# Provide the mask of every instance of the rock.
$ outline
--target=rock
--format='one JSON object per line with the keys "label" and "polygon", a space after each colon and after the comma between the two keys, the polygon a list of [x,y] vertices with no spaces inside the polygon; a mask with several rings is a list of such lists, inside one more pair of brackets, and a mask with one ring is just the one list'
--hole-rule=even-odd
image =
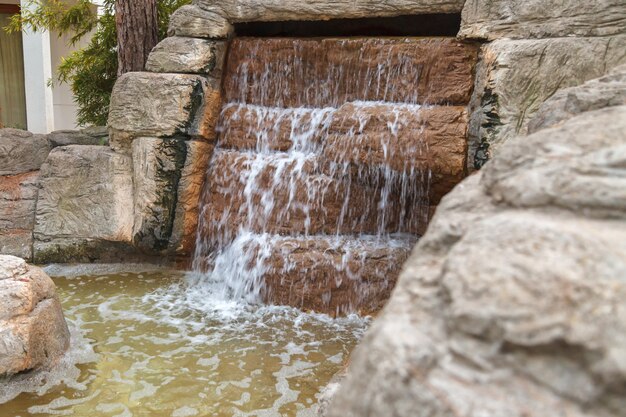
{"label": "rock", "polygon": [[198,75],[176,74],[163,74],[136,72],[124,74],[116,83],[112,94],[109,117],[109,126],[111,130],[110,146],[119,152],[130,153],[132,140],[137,137],[159,137],[188,136],[207,140],[214,139],[215,121],[221,105],[219,87],[211,84],[206,78]]}
{"label": "rock", "polygon": [[598,79],[592,80],[580,86],[560,90],[540,106],[534,119],[529,124],[528,131],[533,133],[541,129],[553,126],[578,114],[589,111],[607,107],[626,105],[626,64],[613,69],[610,74]]}
{"label": "rock", "polygon": [[0,231],[0,254],[16,256],[26,259],[32,260],[33,238],[32,228],[28,230],[12,229]]}
{"label": "rock", "polygon": [[[206,204],[200,216],[205,220],[199,234],[207,239],[207,245],[214,248],[230,242],[241,226],[256,233],[292,234],[376,234],[380,231],[422,234],[432,210],[427,202],[419,199],[423,185],[423,177],[419,174],[390,185],[384,180],[384,172],[376,171],[362,181],[350,180],[351,170],[343,171],[343,167],[335,168],[336,172],[324,172],[325,164],[313,157],[301,161],[286,153],[264,154],[223,150],[216,150],[207,178],[211,179],[204,197]],[[380,202],[390,193],[382,210]],[[403,191],[411,194],[400,198]]]}
{"label": "rock", "polygon": [[95,137],[82,132],[83,131],[67,130],[61,130],[59,131],[54,131],[48,135],[48,139],[52,148],[71,145],[102,145],[106,144],[101,137]]}
{"label": "rock", "polygon": [[265,0],[260,7],[258,0],[225,0],[218,3],[212,0],[197,0],[194,4],[206,10],[222,15],[231,22],[276,21],[303,20],[326,20],[334,18],[365,18],[418,14],[453,13],[459,13],[462,9],[464,0],[387,0],[383,2],[376,0],[363,0],[356,2],[352,0],[318,0],[303,2],[299,0]]}
{"label": "rock", "polygon": [[516,1],[506,0],[468,0],[463,9],[461,30],[459,34],[462,38],[493,40],[499,38],[552,38],[574,36],[604,36],[626,34],[626,9],[622,0],[608,0],[588,2],[582,2],[578,0],[568,0],[557,2],[549,0]]}
{"label": "rock", "polygon": [[[75,255],[85,258],[79,243],[106,242],[121,242],[127,244],[131,242],[133,222],[133,181],[132,162],[130,157],[113,152],[108,147],[96,146],[71,145],[54,149],[41,170],[41,178],[34,230],[35,236],[34,252],[35,262],[62,262],[70,260],[76,261]],[[97,259],[100,254],[96,253],[89,259]]]}
{"label": "rock", "polygon": [[208,166],[213,152],[214,145],[200,141],[186,141],[186,158],[178,186],[175,216],[170,242],[170,250],[180,256],[188,256],[192,255],[195,244],[198,221],[200,213],[199,204]]}
{"label": "rock", "polygon": [[134,245],[147,251],[161,251],[167,248],[173,229],[177,199],[177,192],[182,169],[186,159],[186,147],[183,140],[177,139],[143,138],[136,139],[133,143],[134,223],[132,234]]}
{"label": "rock", "polygon": [[42,135],[35,135],[29,132],[16,129],[0,129],[0,176],[15,175],[38,170],[44,162],[50,151],[50,147],[46,136]]}
{"label": "rock", "polygon": [[28,265],[21,259],[12,256],[0,255],[0,376],[7,376],[21,372],[54,366],[68,349],[70,336],[52,280],[39,268]]}
{"label": "rock", "polygon": [[321,152],[326,162],[351,163],[356,170],[387,166],[398,173],[414,169],[431,169],[431,204],[435,204],[459,182],[465,177],[467,117],[465,106],[436,106],[425,108],[387,103],[363,104],[346,103],[335,111],[327,111],[321,118],[319,109],[295,109],[289,110],[243,105],[226,106],[222,113],[222,121],[219,134],[219,147],[240,150],[256,150],[260,136],[265,146],[278,151],[286,151],[293,146],[291,138],[294,131],[299,138],[299,132],[316,132],[311,140],[323,146]]}
{"label": "rock", "polygon": [[470,117],[469,146],[470,165],[479,168],[481,164],[476,164],[475,157],[477,151],[489,149],[489,157],[496,155],[501,145],[511,138],[519,134],[526,134],[529,121],[536,115],[542,103],[559,89],[579,85],[591,79],[602,76],[607,70],[626,62],[626,36],[601,38],[567,38],[532,40],[498,40],[483,47],[481,60],[477,68],[474,111]]}
{"label": "rock", "polygon": [[202,10],[203,9],[194,5],[185,5],[176,10],[171,16],[168,32],[168,36],[175,36],[216,39],[225,39],[230,38],[234,30],[232,26],[219,12]]}
{"label": "rock", "polygon": [[28,259],[32,259],[32,233],[34,222],[39,180],[39,172],[35,171],[13,176],[0,176],[0,254],[19,256]]}
{"label": "rock", "polygon": [[182,37],[169,37],[160,42],[152,51],[149,56],[146,65],[146,70],[151,72],[172,73],[188,73],[209,74],[216,78],[221,78],[221,72],[223,68],[227,46],[226,42],[218,42],[201,39]]}
{"label": "rock", "polygon": [[314,237],[286,237],[277,239],[271,246],[271,254],[267,257],[270,261],[264,276],[265,289],[264,296],[266,302],[278,305],[290,305],[306,311],[313,311],[334,315],[343,315],[357,312],[364,315],[373,314],[380,310],[390,295],[401,267],[408,256],[414,240],[399,240],[371,237],[352,238]]}
{"label": "rock", "polygon": [[[356,100],[457,105],[465,105],[469,102],[473,86],[473,72],[477,57],[476,46],[448,38],[365,39],[277,39],[242,38],[233,40],[230,47],[226,72],[223,82],[226,102],[253,104],[271,107],[337,107],[347,102]],[[353,77],[347,74],[361,74]]]}
{"label": "rock", "polygon": [[444,198],[428,230],[405,265],[393,296],[353,355],[348,377],[332,402],[328,417],[374,415],[396,416],[543,417],[548,409],[572,417],[618,417],[626,406],[626,264],[625,180],[622,171],[626,146],[626,105],[583,113],[559,125],[508,141],[492,161]]}

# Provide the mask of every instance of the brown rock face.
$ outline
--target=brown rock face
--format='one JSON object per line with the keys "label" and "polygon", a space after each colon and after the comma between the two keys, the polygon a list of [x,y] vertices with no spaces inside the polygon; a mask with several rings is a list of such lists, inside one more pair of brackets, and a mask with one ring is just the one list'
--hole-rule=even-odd
{"label": "brown rock face", "polygon": [[[452,39],[391,38],[387,39],[239,39],[233,40],[224,77],[224,104],[218,125],[218,146],[209,167],[199,222],[200,244],[196,251],[195,265],[201,268],[230,266],[226,272],[234,276],[254,277],[248,286],[268,302],[334,314],[357,312],[369,314],[378,310],[389,296],[401,266],[417,236],[423,234],[437,203],[465,174],[468,121],[467,108],[473,84],[472,75],[477,49]],[[235,285],[232,290],[240,293],[242,285]],[[403,233],[404,239],[389,238]]]}
{"label": "brown rock face", "polygon": [[[336,180],[337,176],[350,176],[350,167],[337,166],[335,175],[324,172],[330,167],[321,165],[319,160],[313,156],[300,160],[286,153],[265,155],[232,151],[219,151],[215,156],[209,176],[211,180],[203,200],[208,202],[202,214],[201,234],[209,236],[216,246],[228,243],[238,231],[240,226],[257,233],[299,234],[376,234],[380,232],[406,232],[419,234],[425,229],[430,214],[429,205],[420,205],[416,200],[420,193],[402,196],[403,188],[423,187],[421,176],[408,177],[394,189],[385,189],[384,178],[377,177],[378,172],[373,171],[369,182],[365,177],[362,183],[355,181],[348,183]],[[385,197],[388,205],[381,209],[381,203]],[[392,194],[389,198],[385,192]]]}
{"label": "brown rock face", "polygon": [[269,257],[270,265],[265,275],[265,300],[273,304],[294,306],[306,310],[321,311],[336,315],[355,312],[363,314],[371,314],[380,310],[391,293],[402,265],[408,257],[414,240],[334,238],[326,237],[294,238],[281,238],[272,248],[272,253]]}
{"label": "brown rock face", "polygon": [[224,83],[225,101],[281,107],[337,107],[346,102],[359,100],[397,102],[465,105],[469,100],[473,84],[472,73],[477,56],[477,47],[448,38],[390,39],[315,39],[311,40],[291,39],[250,39],[242,38],[232,41]]}

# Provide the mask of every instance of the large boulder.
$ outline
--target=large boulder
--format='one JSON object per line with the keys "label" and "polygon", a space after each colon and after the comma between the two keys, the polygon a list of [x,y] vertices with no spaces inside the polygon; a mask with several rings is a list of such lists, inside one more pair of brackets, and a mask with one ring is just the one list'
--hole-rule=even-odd
{"label": "large boulder", "polygon": [[503,37],[514,38],[540,38],[576,36],[604,36],[622,34],[626,34],[626,10],[623,0],[602,0],[583,2],[579,0],[563,0],[556,2],[552,0],[526,0],[522,1],[500,0],[467,0],[463,9],[460,36],[473,39],[487,39],[491,40]]}
{"label": "large boulder", "polygon": [[15,175],[38,170],[44,162],[48,155],[51,149],[46,135],[36,135],[29,132],[16,129],[0,129],[0,176]]}
{"label": "large boulder", "polygon": [[[118,242],[122,246],[131,242],[133,222],[133,168],[131,158],[114,152],[107,147],[97,146],[72,145],[53,149],[41,170],[41,181],[35,221],[34,260],[39,263],[52,262],[85,261],[96,259],[105,259],[113,254],[110,249],[110,242]],[[100,244],[105,245],[99,249]]]}
{"label": "large boulder", "polygon": [[519,40],[501,39],[483,46],[480,61],[477,68],[474,109],[470,122],[469,165],[479,169],[490,156],[496,155],[501,145],[515,136],[526,134],[529,122],[537,113],[542,103],[560,89],[579,85],[587,81],[604,75],[608,70],[626,62],[626,35],[613,37],[579,38],[564,38],[529,40]]}
{"label": "large boulder", "polygon": [[483,170],[464,181],[443,200],[429,228],[406,264],[392,298],[352,357],[349,375],[332,402],[329,417],[384,416],[544,417],[548,414],[575,417],[619,417],[626,408],[626,215],[626,179],[623,173],[626,159],[626,106],[617,106],[584,113],[526,137],[512,138]]}
{"label": "large boulder", "polygon": [[117,80],[112,93],[108,123],[111,131],[110,146],[117,151],[130,154],[133,140],[138,137],[167,137],[184,136],[208,140],[215,139],[215,124],[221,103],[218,83],[199,75],[181,74],[166,74],[143,72],[126,73]]}
{"label": "large boulder", "polygon": [[31,370],[53,366],[68,349],[70,336],[53,282],[41,269],[27,264],[24,260],[12,256],[0,255],[0,377]]}

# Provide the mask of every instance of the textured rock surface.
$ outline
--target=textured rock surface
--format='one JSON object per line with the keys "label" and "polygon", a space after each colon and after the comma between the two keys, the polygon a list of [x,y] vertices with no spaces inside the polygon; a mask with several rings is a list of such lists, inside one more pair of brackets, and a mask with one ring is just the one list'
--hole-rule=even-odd
{"label": "textured rock surface", "polygon": [[29,132],[16,129],[7,129],[0,129],[0,176],[13,175],[39,170],[51,150],[46,135],[35,135]]}
{"label": "textured rock surface", "polygon": [[476,149],[482,144],[489,144],[491,157],[496,154],[500,145],[518,134],[525,134],[530,120],[537,112],[542,103],[560,89],[581,84],[588,80],[602,76],[608,70],[626,62],[626,36],[583,38],[567,38],[532,40],[499,40],[486,45],[482,52],[483,59],[477,67],[477,76],[475,93],[477,109],[471,116],[470,125],[469,164],[474,165],[485,162],[475,160]]}
{"label": "textured rock surface", "polygon": [[200,38],[221,39],[229,38],[233,33],[233,27],[219,12],[213,11],[207,11],[194,5],[185,5],[175,11],[171,16],[168,31],[168,36],[179,36]]}
{"label": "textured rock surface", "polygon": [[357,311],[363,314],[370,314],[379,311],[388,298],[394,286],[401,267],[409,254],[413,241],[400,241],[385,239],[310,237],[284,237],[273,241],[268,259],[267,271],[264,275],[266,302],[279,305],[290,305],[301,309],[336,315]]}
{"label": "textured rock surface", "polygon": [[256,150],[260,130],[266,133],[262,138],[271,150],[286,151],[293,145],[291,138],[293,132],[302,126],[312,127],[317,132],[314,141],[323,144],[323,163],[351,163],[355,169],[386,165],[398,173],[406,170],[427,168],[431,169],[430,191],[431,203],[435,204],[465,176],[466,155],[467,113],[465,108],[460,106],[437,106],[419,109],[413,106],[404,106],[387,103],[360,105],[349,103],[343,105],[327,118],[319,118],[319,125],[311,126],[314,110],[298,109],[291,114],[283,112],[273,112],[272,109],[246,106],[227,107],[222,114],[223,124],[219,133],[219,147],[240,150]]}
{"label": "textured rock surface", "polygon": [[448,38],[363,39],[258,39],[233,39],[230,49],[224,82],[225,102],[238,102],[268,106],[289,107],[337,107],[348,101],[358,100],[439,104],[466,105],[469,101],[473,85],[473,72],[477,56],[476,46]]}
{"label": "textured rock surface", "polygon": [[134,211],[133,242],[136,246],[146,250],[160,251],[167,248],[173,229],[179,181],[186,156],[186,149],[185,142],[180,139],[138,138],[133,143],[133,178],[134,188],[133,199]]}
{"label": "textured rock surface", "polygon": [[552,0],[529,0],[521,1],[499,0],[467,0],[463,9],[460,36],[466,38],[491,40],[503,37],[514,38],[551,38],[573,36],[602,36],[622,34],[626,34],[626,10],[623,0],[608,0],[584,2],[577,0],[568,0],[556,2]]}
{"label": "textured rock surface", "polygon": [[176,74],[164,74],[136,72],[126,74],[119,78],[115,85],[112,95],[109,117],[109,126],[111,130],[111,147],[118,151],[130,153],[132,139],[138,137],[170,137],[180,135],[208,139],[214,139],[215,120],[221,104],[218,85],[211,85],[207,79],[198,75]]}
{"label": "textured rock surface", "polygon": [[221,2],[216,2],[212,0],[195,0],[195,4],[209,11],[213,11],[224,16],[232,22],[271,21],[304,20],[325,20],[333,18],[351,18],[392,16],[433,13],[459,13],[464,5],[464,0],[388,0],[384,1],[376,0],[311,0],[304,2],[297,0],[265,0],[260,4],[258,0],[225,0]]}
{"label": "textured rock surface", "polygon": [[73,145],[54,149],[41,170],[41,186],[36,214],[34,255],[37,262],[53,260],[50,254],[54,254],[58,263],[64,260],[73,260],[77,247],[77,242],[97,242],[101,241],[130,242],[133,223],[133,183],[132,162],[130,157],[116,153],[105,147]]}
{"label": "textured rock surface", "polygon": [[54,365],[69,347],[69,333],[52,280],[39,268],[27,265],[24,260],[11,256],[0,255],[0,376],[8,375]]}
{"label": "textured rock surface", "polygon": [[581,113],[602,108],[622,105],[626,105],[626,64],[615,68],[607,75],[599,79],[592,80],[582,85],[560,90],[538,108],[537,115],[529,124],[529,132],[532,133],[544,128],[550,127]]}
{"label": "textured rock surface", "polygon": [[62,130],[58,131],[55,131],[49,134],[48,137],[51,147],[55,147],[73,145],[105,145],[108,141],[106,137],[101,135],[91,135],[83,131],[67,130]]}
{"label": "textured rock surface", "polygon": [[149,56],[146,65],[146,70],[151,72],[172,73],[190,73],[209,74],[220,79],[227,46],[226,42],[218,42],[201,39],[182,37],[169,37],[160,42],[152,51]]}
{"label": "textured rock surface", "polygon": [[35,171],[12,176],[0,176],[0,253],[22,257],[28,259],[32,259],[32,232],[34,225],[35,211],[37,199],[39,176],[39,172]]}
{"label": "textured rock surface", "polygon": [[[301,167],[289,162],[284,166],[283,154],[269,155],[258,155],[242,152],[220,150],[216,152],[208,177],[210,181],[205,199],[206,206],[203,212],[206,230],[201,230],[202,236],[210,236],[211,240],[228,242],[241,225],[257,233],[302,234],[376,234],[379,228],[392,232],[401,231],[419,234],[424,231],[430,211],[428,206],[422,207],[417,204],[407,214],[399,196],[392,195],[386,208],[387,217],[382,222],[378,206],[383,191],[376,185],[354,181],[350,184],[337,180],[335,176],[325,174],[318,160],[309,160]],[[271,197],[262,198],[268,191]],[[281,175],[277,177],[276,172],[280,169]],[[249,183],[246,178],[254,178]]]}
{"label": "textured rock surface", "polygon": [[187,141],[186,146],[186,157],[185,162],[178,185],[177,198],[174,222],[170,240],[170,250],[180,256],[190,256],[194,248],[199,215],[199,202],[208,166],[214,146],[208,143],[200,141]]}
{"label": "textured rock surface", "polygon": [[626,406],[626,236],[626,181],[623,174],[626,144],[626,105],[584,113],[562,124],[508,141],[494,160],[444,198],[426,235],[421,239],[406,265],[390,302],[352,358],[349,374],[331,405],[329,417],[375,415],[393,416],[544,417],[547,412],[574,417],[621,417]]}

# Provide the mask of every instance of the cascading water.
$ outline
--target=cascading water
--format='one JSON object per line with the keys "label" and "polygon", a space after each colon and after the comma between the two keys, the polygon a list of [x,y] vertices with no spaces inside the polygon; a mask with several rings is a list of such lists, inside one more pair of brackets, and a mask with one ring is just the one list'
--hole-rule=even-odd
{"label": "cascading water", "polygon": [[[218,145],[209,167],[202,201],[194,260],[195,286],[207,286],[209,292],[223,299],[245,299],[251,302],[268,301],[334,313],[374,312],[388,295],[403,260],[428,221],[431,210],[433,154],[428,144],[439,139],[429,120],[438,118],[463,119],[464,110],[451,106],[434,106],[439,103],[452,104],[464,99],[453,89],[431,89],[432,84],[441,86],[450,71],[438,70],[437,54],[430,52],[450,40],[422,39],[417,49],[415,39],[241,39],[232,41],[224,82],[225,100],[218,128]],[[455,52],[464,58],[464,47],[460,44]],[[445,65],[454,66],[457,62],[452,58]]]}

